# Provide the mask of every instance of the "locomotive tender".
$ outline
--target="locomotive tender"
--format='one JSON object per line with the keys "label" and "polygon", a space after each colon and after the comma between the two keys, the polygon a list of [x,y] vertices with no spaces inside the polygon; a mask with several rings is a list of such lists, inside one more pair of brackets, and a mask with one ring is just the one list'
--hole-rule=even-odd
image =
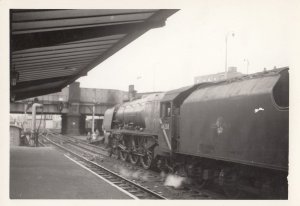
{"label": "locomotive tender", "polygon": [[155,164],[159,168],[166,168],[170,171],[197,178],[200,181],[216,181],[222,185],[241,185],[241,181],[255,189],[260,192],[267,188],[273,188],[283,198],[287,198],[287,191],[289,123],[289,79],[288,68],[281,68],[223,81],[203,83],[166,92],[152,94],[133,101],[122,104],[107,110],[104,117],[103,127],[105,131],[109,133],[109,143],[113,155],[125,161],[129,160],[133,165],[139,162],[146,170]]}

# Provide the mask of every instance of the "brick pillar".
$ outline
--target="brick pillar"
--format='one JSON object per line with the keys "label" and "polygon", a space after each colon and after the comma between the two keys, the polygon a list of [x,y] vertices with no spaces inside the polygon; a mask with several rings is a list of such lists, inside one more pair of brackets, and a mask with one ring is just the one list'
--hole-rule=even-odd
{"label": "brick pillar", "polygon": [[61,134],[66,134],[66,127],[67,129],[66,124],[67,117],[66,119],[66,114],[62,114],[61,117]]}
{"label": "brick pillar", "polygon": [[82,113],[80,117],[80,122],[79,126],[80,130],[80,134],[85,135],[86,135],[86,130],[85,125],[86,127],[85,123],[86,125],[86,115],[82,115]]}
{"label": "brick pillar", "polygon": [[80,115],[68,115],[66,116],[67,120],[66,129],[66,134],[71,135],[80,135],[79,126],[80,120],[79,122],[80,118]]}
{"label": "brick pillar", "polygon": [[75,135],[79,135],[80,133],[80,115],[71,115],[65,114],[67,115],[62,115],[62,121],[61,132],[62,134]]}
{"label": "brick pillar", "polygon": [[79,82],[73,82],[69,87],[69,106],[68,113],[65,115],[61,117],[66,119],[65,120],[61,122],[64,122],[64,124],[62,124],[62,130],[65,134],[72,135],[80,135],[80,118],[81,116],[79,106],[80,108],[80,86]]}

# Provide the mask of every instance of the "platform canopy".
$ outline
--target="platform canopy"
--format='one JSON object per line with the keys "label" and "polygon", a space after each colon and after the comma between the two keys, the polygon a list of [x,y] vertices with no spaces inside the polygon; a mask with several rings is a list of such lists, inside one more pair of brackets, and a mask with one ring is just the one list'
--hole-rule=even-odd
{"label": "platform canopy", "polygon": [[10,11],[10,92],[12,101],[58,92],[63,88],[82,76],[87,75],[87,72],[96,66],[150,29],[164,26],[166,19],[178,10],[141,9],[99,10],[32,10],[14,9]]}

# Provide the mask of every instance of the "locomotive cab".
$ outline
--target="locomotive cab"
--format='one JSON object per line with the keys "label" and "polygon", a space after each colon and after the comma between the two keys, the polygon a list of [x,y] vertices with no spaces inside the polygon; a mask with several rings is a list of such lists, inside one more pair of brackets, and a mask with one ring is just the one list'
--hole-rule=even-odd
{"label": "locomotive cab", "polygon": [[186,97],[189,93],[195,89],[195,86],[187,86],[189,87],[185,87],[167,92],[163,98],[160,103],[160,128],[162,131],[162,136],[163,142],[159,145],[163,145],[164,150],[172,151],[171,152],[171,154],[177,152],[179,148],[179,141],[180,137],[179,134],[180,106],[182,102]]}
{"label": "locomotive cab", "polygon": [[173,116],[174,115],[172,109],[173,111],[173,105],[172,101],[164,101],[166,102],[161,102],[160,108],[160,126],[163,133],[163,138],[165,141],[167,145],[168,150],[171,151],[174,147],[174,145],[172,145],[173,133]]}
{"label": "locomotive cab", "polygon": [[[188,97],[190,93],[191,93],[200,86],[198,85],[184,87],[174,90],[167,92],[161,101],[160,106],[160,128],[162,131],[162,136],[163,141],[159,144],[162,149],[171,151],[171,154],[179,151],[180,147],[180,110],[182,102]],[[200,85],[201,86],[205,86],[211,83],[205,83]]]}

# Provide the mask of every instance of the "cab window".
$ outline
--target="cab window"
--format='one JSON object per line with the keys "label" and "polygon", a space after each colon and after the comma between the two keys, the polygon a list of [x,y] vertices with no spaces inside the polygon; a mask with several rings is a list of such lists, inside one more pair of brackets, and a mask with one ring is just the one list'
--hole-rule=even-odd
{"label": "cab window", "polygon": [[165,102],[161,104],[161,117],[170,117],[171,115],[171,102]]}

